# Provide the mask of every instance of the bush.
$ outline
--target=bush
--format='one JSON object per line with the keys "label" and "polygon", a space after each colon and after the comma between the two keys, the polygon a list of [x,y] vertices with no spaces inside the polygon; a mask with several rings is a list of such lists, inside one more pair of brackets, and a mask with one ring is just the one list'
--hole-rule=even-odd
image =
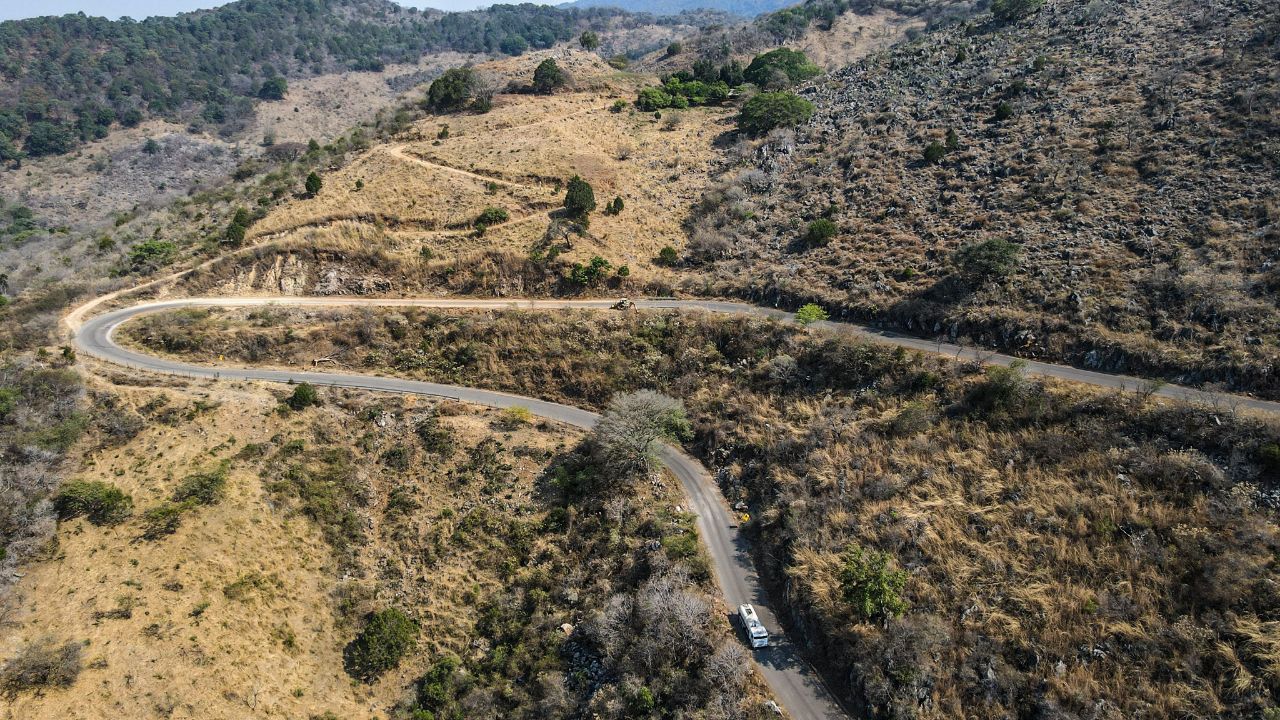
{"label": "bush", "polygon": [[319,405],[320,402],[316,388],[308,383],[303,382],[296,386],[293,392],[285,401],[286,405],[296,411],[300,411],[308,407]]}
{"label": "bush", "polygon": [[308,196],[314,196],[319,193],[323,186],[323,182],[317,173],[313,171],[308,174],[305,181],[305,190]]}
{"label": "bush", "polygon": [[0,668],[0,690],[10,699],[23,690],[53,687],[69,687],[75,682],[82,667],[81,653],[82,645],[71,640],[58,645],[51,639],[45,638],[26,645]]}
{"label": "bush", "polygon": [[743,105],[738,120],[740,130],[749,135],[760,136],[775,128],[792,126],[808,120],[814,112],[813,104],[793,94],[785,92],[766,92],[754,96]]}
{"label": "bush", "polygon": [[601,43],[598,34],[590,30],[586,30],[580,35],[579,40],[581,46],[588,51],[594,51],[599,48]]}
{"label": "bush", "polygon": [[934,164],[941,160],[946,154],[947,150],[942,144],[936,141],[931,141],[924,149],[922,153],[924,161],[929,164]]}
{"label": "bush", "polygon": [[454,451],[454,439],[453,434],[448,428],[441,425],[437,416],[432,415],[419,423],[415,430],[425,451],[447,458],[452,456]]}
{"label": "bush", "polygon": [[129,254],[129,262],[131,270],[135,272],[150,272],[172,261],[177,251],[177,246],[172,242],[155,239],[151,239],[131,247]]}
{"label": "bush", "polygon": [[810,247],[818,247],[827,245],[830,241],[838,232],[838,226],[832,221],[825,218],[819,218],[809,223],[804,238],[804,243]]}
{"label": "bush", "polygon": [[203,505],[214,505],[220,500],[225,489],[230,464],[226,461],[222,461],[215,469],[206,472],[194,473],[183,478],[175,490],[173,500],[180,503],[187,502]]}
{"label": "bush", "polygon": [[809,325],[813,323],[826,320],[829,316],[823,308],[813,303],[809,303],[801,307],[795,314],[796,322],[803,326]]}
{"label": "bush", "polygon": [[661,248],[656,259],[658,264],[669,267],[674,266],[678,260],[678,254],[675,248],[669,245]]}
{"label": "bush", "polygon": [[980,242],[963,245],[953,253],[952,261],[960,278],[970,285],[980,285],[991,280],[1006,277],[1016,270],[1020,247],[1002,238],[993,238]]}
{"label": "bush", "polygon": [[344,667],[350,676],[366,682],[371,682],[387,671],[396,667],[404,656],[415,647],[418,628],[417,624],[397,608],[390,608],[369,614],[364,630],[344,649]]}
{"label": "bush", "polygon": [[131,497],[114,485],[98,481],[72,481],[64,484],[53,500],[59,519],[66,520],[85,515],[92,524],[109,526],[120,523],[132,514],[133,505]]}
{"label": "bush", "polygon": [[992,0],[991,7],[994,18],[1003,21],[1013,21],[1027,16],[1039,9],[1043,4],[1045,0]]}
{"label": "bush", "polygon": [[1009,119],[1013,114],[1013,106],[1007,101],[1001,101],[996,108],[994,118],[998,121],[1003,121]]}
{"label": "bush", "polygon": [[889,570],[889,555],[873,551],[865,551],[855,544],[844,553],[838,575],[841,597],[853,613],[866,622],[882,618],[899,616],[906,610],[907,604],[900,595],[905,586],[907,574],[904,570]]}
{"label": "bush", "polygon": [[476,225],[490,226],[503,223],[509,221],[509,214],[505,209],[497,207],[486,207],[477,218],[475,222]]}
{"label": "bush", "polygon": [[427,99],[427,105],[434,113],[446,112],[458,110],[464,107],[472,96],[475,83],[475,73],[469,68],[454,68],[447,71],[433,81],[428,90]]}
{"label": "bush", "polygon": [[595,209],[596,203],[593,190],[590,184],[579,176],[575,175],[569,181],[566,196],[564,202],[564,206],[571,217],[578,218],[585,217],[590,211]]}
{"label": "bush", "polygon": [[547,58],[540,63],[535,70],[533,78],[533,91],[542,94],[550,94],[555,90],[567,84],[567,77],[563,71],[552,58]]}
{"label": "bush", "polygon": [[577,285],[585,287],[596,287],[607,278],[612,268],[611,263],[599,256],[593,256],[588,264],[574,263],[569,274],[570,281]]}
{"label": "bush", "polygon": [[769,87],[780,87],[804,81],[820,74],[821,70],[814,64],[810,62],[803,52],[783,48],[779,48],[755,57],[743,73],[745,79],[762,88]]}
{"label": "bush", "polygon": [[671,103],[671,96],[661,88],[657,87],[646,87],[641,90],[637,96],[636,105],[641,111],[650,112],[656,111],[670,107]]}
{"label": "bush", "polygon": [[33,157],[64,154],[70,152],[75,147],[76,141],[74,134],[70,128],[64,125],[51,123],[46,121],[40,121],[31,125],[26,139],[24,143],[24,149],[27,154]]}
{"label": "bush", "polygon": [[626,109],[627,105],[626,101],[620,99],[617,100],[611,105],[610,110],[613,113],[620,113]]}
{"label": "bush", "polygon": [[287,92],[288,88],[287,82],[284,77],[277,76],[268,79],[264,82],[258,93],[259,99],[270,101],[276,101],[283,100]]}
{"label": "bush", "polygon": [[143,513],[142,519],[143,527],[142,538],[149,540],[155,540],[175,533],[180,526],[183,514],[188,508],[186,504],[165,503],[149,509]]}

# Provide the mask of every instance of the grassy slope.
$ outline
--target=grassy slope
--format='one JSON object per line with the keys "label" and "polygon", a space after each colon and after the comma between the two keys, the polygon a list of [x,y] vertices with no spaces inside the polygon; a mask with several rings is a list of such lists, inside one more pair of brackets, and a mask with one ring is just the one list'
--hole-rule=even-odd
{"label": "grassy slope", "polygon": [[[985,17],[933,33],[815,81],[804,93],[819,106],[813,122],[771,138],[743,163],[727,167],[721,186],[708,193],[693,227],[692,254],[708,259],[713,289],[770,301],[815,299],[846,313],[933,335],[958,335],[1030,355],[1193,382],[1217,382],[1274,396],[1279,391],[1272,374],[1280,328],[1272,266],[1280,197],[1275,193],[1277,116],[1269,98],[1278,90],[1272,69],[1280,20],[1273,3],[1148,0],[1131,4],[1052,0],[1029,19],[1001,26]],[[973,286],[955,282],[949,258],[960,245],[997,236],[1021,245],[1021,266],[1009,281]],[[807,223],[826,214],[842,229],[829,246],[805,250],[798,242]],[[921,159],[929,142],[944,143],[948,129],[957,133],[957,147],[932,166]],[[994,119],[1001,102],[1013,113],[1005,120]]]}
{"label": "grassy slope", "polygon": [[[834,686],[854,701],[894,717],[1010,716],[1164,718],[1272,713],[1280,672],[1274,661],[1280,600],[1272,584],[1280,538],[1276,507],[1276,426],[1219,409],[1195,408],[984,374],[978,369],[757,321],[678,315],[359,313],[284,311],[247,318],[237,312],[144,320],[127,334],[154,348],[198,347],[201,355],[290,366],[328,355],[346,367],[488,386],[598,407],[617,389],[654,386],[685,399],[697,424],[699,453],[720,472],[727,496],[752,501],[761,569],[792,609],[789,622],[809,643]],[[883,553],[908,573],[904,594],[910,606],[902,618],[863,621],[841,597],[840,556],[854,545]]]}
{"label": "grassy slope", "polygon": [[[446,656],[462,660],[437,711],[444,718],[456,711],[512,717],[567,714],[587,705],[606,716],[642,685],[671,705],[723,702],[749,714],[759,708],[759,681],[742,672],[742,656],[723,650],[729,626],[707,601],[699,557],[669,556],[663,541],[688,535],[676,482],[644,483],[608,514],[589,502],[567,516],[546,476],[582,438],[578,430],[524,423],[493,411],[355,394],[325,394],[323,407],[281,414],[275,394],[251,387],[134,387],[95,382],[93,422],[82,446],[87,452],[70,479],[112,482],[132,496],[136,515],[117,527],[97,527],[80,518],[60,523],[55,557],[28,565],[13,591],[0,644],[0,666],[27,643],[45,637],[83,642],[84,669],[71,687],[16,693],[8,706],[22,718],[84,718],[224,715],[378,717],[420,704],[415,681]],[[591,622],[606,604],[646,592],[648,582],[666,575],[694,597],[697,622],[694,651],[639,667],[600,645]],[[418,650],[371,686],[353,683],[343,671],[343,651],[369,609],[401,607],[419,622]],[[167,501],[182,477],[229,462],[225,495],[217,504],[189,509],[174,535],[141,541],[142,512]],[[713,656],[736,672],[730,682],[703,669]],[[415,430],[421,419],[438,416],[430,445]],[[680,567],[694,567],[695,583],[680,581]],[[659,637],[660,629],[633,628]]]}

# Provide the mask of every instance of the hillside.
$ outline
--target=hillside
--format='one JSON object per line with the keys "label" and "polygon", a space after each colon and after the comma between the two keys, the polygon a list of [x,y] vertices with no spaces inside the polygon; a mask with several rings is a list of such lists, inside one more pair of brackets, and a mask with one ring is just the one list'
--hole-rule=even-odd
{"label": "hillside", "polygon": [[293,309],[262,321],[246,310],[183,311],[147,317],[121,333],[153,353],[298,368],[320,355],[359,372],[478,385],[598,408],[618,391],[651,387],[684,398],[697,432],[691,446],[715,472],[729,501],[748,501],[757,567],[790,612],[789,631],[802,638],[829,684],[869,717],[881,718],[1023,717],[1100,718],[1270,717],[1277,709],[1280,596],[1271,581],[1277,571],[1280,431],[1276,423],[1213,409],[1030,379],[1015,371],[904,353],[833,333],[754,319],[672,312],[567,312]]}
{"label": "hillside", "polygon": [[243,127],[258,101],[279,102],[287,93],[288,81],[342,71],[381,71],[387,64],[414,64],[425,54],[439,52],[518,55],[531,48],[541,50],[574,37],[584,29],[602,30],[652,24],[652,18],[632,17],[613,9],[561,9],[531,5],[500,5],[469,13],[420,12],[385,0],[241,0],[210,10],[134,22],[70,15],[0,23],[0,160],[65,153],[118,127],[133,127],[149,118],[162,118],[230,135]]}
{"label": "hillside", "polygon": [[[741,163],[726,163],[719,185],[706,194],[691,225],[690,258],[705,274],[689,285],[786,305],[812,299],[839,313],[930,336],[946,336],[1091,367],[1280,395],[1274,373],[1280,329],[1274,273],[1280,160],[1274,147],[1280,120],[1274,101],[1280,15],[1274,2],[1223,2],[1189,5],[1177,0],[1145,0],[1129,4],[1052,0],[1023,20],[997,21],[989,15],[931,33],[813,82],[802,93],[819,106],[811,122],[768,138]],[[812,246],[805,239],[809,222],[833,221],[839,231],[827,245]]]}
{"label": "hillside", "polygon": [[613,7],[635,13],[646,13],[656,15],[677,15],[687,11],[709,10],[720,11],[734,16],[751,17],[778,10],[792,3],[787,0],[575,0],[571,2],[563,3],[557,7],[570,8]]}
{"label": "hillside", "polygon": [[[639,693],[693,713],[715,708],[758,720],[766,717],[760,684],[708,592],[709,582],[677,483],[659,476],[635,486],[629,503],[577,497],[551,479],[571,468],[584,483],[594,468],[581,460],[583,432],[509,412],[352,392],[319,391],[317,404],[292,408],[288,389],[213,385],[107,373],[87,379],[90,404],[71,397],[81,415],[66,483],[56,497],[57,527],[44,503],[44,552],[5,578],[7,592],[0,594],[0,716],[29,719],[265,717],[269,718],[538,717],[619,717]],[[413,623],[411,650],[393,667],[360,677],[353,641],[367,633],[375,613],[400,612]],[[76,512],[62,501],[74,489],[107,488],[118,495]],[[653,609],[653,623],[633,622],[616,611],[631,604]],[[660,609],[678,603],[680,617],[663,619]]]}

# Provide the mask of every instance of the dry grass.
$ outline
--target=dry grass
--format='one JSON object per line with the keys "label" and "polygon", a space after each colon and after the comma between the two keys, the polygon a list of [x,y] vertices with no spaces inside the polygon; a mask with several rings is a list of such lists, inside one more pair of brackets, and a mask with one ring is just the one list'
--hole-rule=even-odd
{"label": "dry grass", "polygon": [[[355,312],[288,310],[269,318],[218,312],[185,328],[163,322],[126,331],[132,335],[196,337],[206,353],[286,367],[305,365],[317,352],[333,356],[342,366],[497,388],[599,406],[616,390],[653,386],[684,399],[696,422],[698,450],[720,474],[727,497],[752,502],[760,570],[790,607],[791,624],[845,695],[893,716],[939,718],[971,713],[994,717],[1031,712],[1078,714],[1104,707],[1106,717],[1201,717],[1275,711],[1278,596],[1272,586],[1280,534],[1275,515],[1277,485],[1264,448],[1280,439],[1275,425],[1217,410],[1168,404],[1056,384],[1002,380],[966,366],[753,320],[673,314]],[[854,545],[884,552],[906,573],[906,615],[860,623],[841,597],[841,554]]]}

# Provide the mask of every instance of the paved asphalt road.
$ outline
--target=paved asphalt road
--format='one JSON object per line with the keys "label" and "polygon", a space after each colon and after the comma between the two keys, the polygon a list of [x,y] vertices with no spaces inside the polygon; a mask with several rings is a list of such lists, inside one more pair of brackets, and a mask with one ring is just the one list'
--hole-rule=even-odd
{"label": "paved asphalt road", "polygon": [[[596,414],[574,407],[494,391],[368,375],[193,365],[136,353],[119,347],[111,337],[120,324],[141,314],[192,306],[251,306],[255,305],[415,307],[542,310],[579,308],[608,309],[614,300],[525,300],[397,299],[324,297],[234,298],[187,298],[140,304],[81,320],[94,304],[87,305],[68,316],[78,350],[107,362],[139,369],[198,378],[294,382],[449,398],[499,408],[521,406],[538,416],[590,429],[599,418]],[[715,574],[728,608],[751,601],[773,636],[774,646],[753,653],[778,702],[795,718],[839,718],[846,717],[818,677],[780,631],[780,627],[761,588],[747,546],[713,480],[698,462],[673,447],[664,447],[661,460],[678,477],[697,517],[698,529],[712,560]],[[1001,365],[1013,363],[1015,358],[838,322],[822,322],[821,326],[914,350]],[[1031,361],[1026,364],[1029,373],[1110,388],[1134,390],[1142,386],[1141,379]],[[636,308],[698,310],[792,319],[793,314],[726,300],[636,300]],[[1217,394],[1167,384],[1156,391],[1159,396],[1280,414],[1280,403],[1239,396]]]}

